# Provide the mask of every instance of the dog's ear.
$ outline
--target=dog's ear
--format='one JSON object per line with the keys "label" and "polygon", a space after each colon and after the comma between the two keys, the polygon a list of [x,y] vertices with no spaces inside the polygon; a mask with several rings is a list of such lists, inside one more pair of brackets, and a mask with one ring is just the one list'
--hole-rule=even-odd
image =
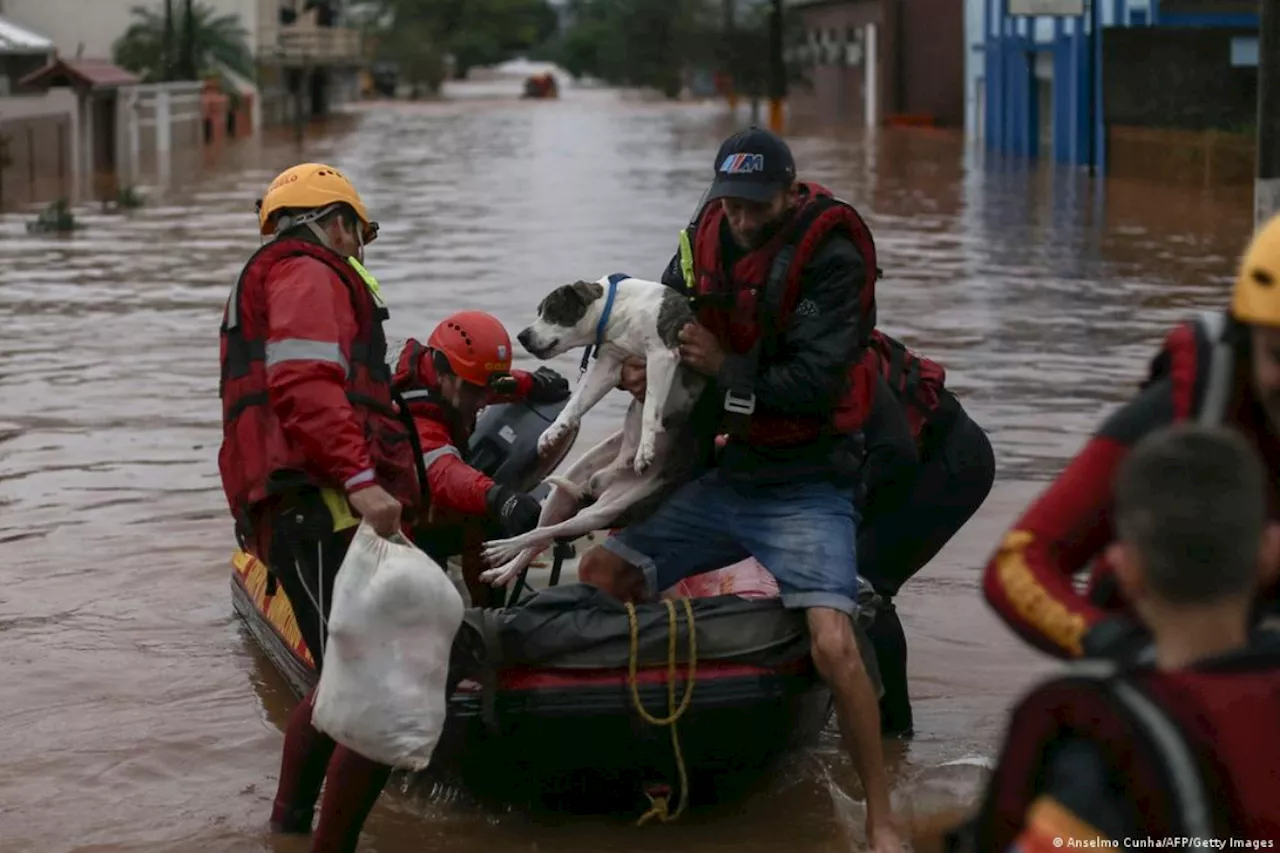
{"label": "dog's ear", "polygon": [[591,302],[601,298],[604,294],[604,287],[597,282],[589,282],[580,280],[569,286],[574,294],[580,298],[584,305],[589,305]]}
{"label": "dog's ear", "polygon": [[593,282],[580,281],[558,287],[545,298],[538,308],[539,316],[548,323],[567,328],[572,327],[585,316],[591,303],[603,296],[604,290],[602,286]]}

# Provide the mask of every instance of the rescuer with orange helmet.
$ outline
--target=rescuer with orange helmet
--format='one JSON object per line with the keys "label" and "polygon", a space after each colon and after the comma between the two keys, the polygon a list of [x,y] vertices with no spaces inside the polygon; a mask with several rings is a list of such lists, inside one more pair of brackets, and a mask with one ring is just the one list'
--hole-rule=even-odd
{"label": "rescuer with orange helmet", "polygon": [[[1135,443],[1153,430],[1178,420],[1231,426],[1246,435],[1266,464],[1269,514],[1280,520],[1280,346],[1280,219],[1278,215],[1259,229],[1240,262],[1229,312],[1206,312],[1171,331],[1138,394],[1109,417],[1057,479],[1007,532],[984,571],[984,595],[999,616],[1027,641],[1046,652],[1063,658],[1128,656],[1147,644],[1146,632],[1135,621],[1105,553],[1114,536],[1112,483],[1117,469]],[[1072,579],[1092,562],[1089,590],[1078,593]],[[1264,592],[1260,608],[1276,607],[1276,587]]]}
{"label": "rescuer with orange helmet", "polygon": [[[258,204],[259,233],[265,241],[244,266],[227,301],[221,331],[221,383],[223,440],[219,455],[221,479],[241,544],[271,568],[269,586],[283,588],[318,672],[323,667],[327,617],[334,581],[361,517],[383,536],[408,528],[418,512],[422,495],[409,418],[393,400],[383,324],[388,315],[376,281],[363,266],[364,248],[377,237],[377,227],[355,187],[339,170],[327,164],[303,163],[278,174]],[[270,821],[275,831],[308,834],[322,783],[327,779],[314,850],[350,849],[371,803],[360,799],[385,768],[321,735],[311,724],[313,692],[296,707],[286,729],[280,778]]]}
{"label": "rescuer with orange helmet", "polygon": [[437,325],[424,345],[414,339],[407,341],[398,358],[393,383],[412,416],[419,440],[425,477],[425,505],[468,516],[486,516],[499,525],[504,536],[516,536],[536,526],[541,506],[532,496],[495,481],[462,460],[479,410],[487,405],[522,400],[534,403],[554,403],[569,397],[568,380],[545,366],[532,373],[512,368],[512,347],[508,332],[496,317],[481,311],[461,311],[446,318]]}

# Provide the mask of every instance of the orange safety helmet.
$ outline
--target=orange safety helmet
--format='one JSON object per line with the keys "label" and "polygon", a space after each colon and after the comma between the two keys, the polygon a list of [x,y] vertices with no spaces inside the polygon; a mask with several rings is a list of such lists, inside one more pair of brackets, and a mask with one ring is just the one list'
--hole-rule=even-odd
{"label": "orange safety helmet", "polygon": [[512,349],[508,332],[499,320],[491,314],[479,311],[462,311],[449,316],[436,327],[426,344],[446,359],[452,372],[464,381],[474,385],[502,390],[511,382]]}
{"label": "orange safety helmet", "polygon": [[257,202],[260,232],[265,237],[275,233],[276,225],[271,218],[281,210],[294,209],[321,211],[337,204],[344,204],[350,207],[361,223],[363,243],[367,244],[376,239],[379,225],[371,220],[366,206],[353,185],[340,171],[329,165],[318,163],[303,163],[290,168],[281,173],[271,182],[265,195]]}

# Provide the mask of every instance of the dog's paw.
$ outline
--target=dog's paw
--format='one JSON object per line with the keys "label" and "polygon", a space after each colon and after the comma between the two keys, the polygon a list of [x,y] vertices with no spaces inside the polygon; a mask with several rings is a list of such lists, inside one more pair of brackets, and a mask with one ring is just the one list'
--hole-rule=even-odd
{"label": "dog's paw", "polygon": [[643,474],[653,462],[656,451],[656,442],[642,439],[635,454],[633,467],[637,474]]}
{"label": "dog's paw", "polygon": [[576,424],[566,421],[556,421],[543,432],[538,439],[537,449],[539,456],[547,456],[570,432]]}
{"label": "dog's paw", "polygon": [[485,571],[480,574],[480,581],[495,587],[507,587],[517,579],[523,568],[522,561],[515,560]]}
{"label": "dog's paw", "polygon": [[508,540],[493,540],[485,543],[481,555],[485,564],[492,567],[503,565],[519,554],[520,548],[511,544]]}

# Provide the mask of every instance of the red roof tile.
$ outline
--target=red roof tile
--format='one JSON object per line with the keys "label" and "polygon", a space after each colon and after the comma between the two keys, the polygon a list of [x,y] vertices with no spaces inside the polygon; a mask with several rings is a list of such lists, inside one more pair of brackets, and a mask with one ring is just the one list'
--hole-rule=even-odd
{"label": "red roof tile", "polygon": [[68,85],[79,88],[97,89],[112,88],[140,83],[139,77],[107,60],[101,59],[79,59],[73,60],[58,58],[49,64],[26,76],[19,81],[20,86],[41,85],[47,86]]}

